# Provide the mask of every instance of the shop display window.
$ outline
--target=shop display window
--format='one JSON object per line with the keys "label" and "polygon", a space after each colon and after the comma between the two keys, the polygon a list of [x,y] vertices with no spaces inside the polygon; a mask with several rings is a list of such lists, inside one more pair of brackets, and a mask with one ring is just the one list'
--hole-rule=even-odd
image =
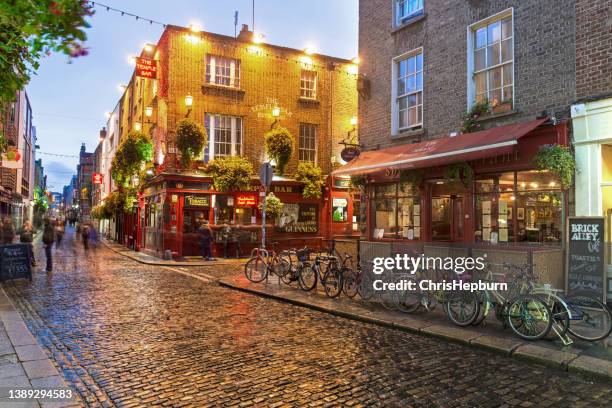
{"label": "shop display window", "polygon": [[376,185],[374,202],[375,220],[374,239],[390,238],[412,240],[419,239],[421,234],[420,229],[421,224],[420,219],[420,199],[411,188],[395,184]]}
{"label": "shop display window", "polygon": [[344,198],[333,198],[332,203],[332,218],[333,222],[348,222],[348,200]]}
{"label": "shop display window", "polygon": [[229,224],[233,222],[234,208],[234,197],[225,195],[216,195],[214,211],[214,225],[220,225],[225,223]]}
{"label": "shop display window", "polygon": [[563,197],[558,179],[549,172],[527,171],[525,172],[512,172],[488,176],[479,177],[476,181],[475,212],[476,216],[475,225],[475,241],[492,243],[517,242],[560,243],[562,236],[562,219]]}
{"label": "shop display window", "polygon": [[250,225],[256,223],[256,213],[254,207],[246,207],[244,208],[236,208],[235,213],[235,223],[238,225]]}

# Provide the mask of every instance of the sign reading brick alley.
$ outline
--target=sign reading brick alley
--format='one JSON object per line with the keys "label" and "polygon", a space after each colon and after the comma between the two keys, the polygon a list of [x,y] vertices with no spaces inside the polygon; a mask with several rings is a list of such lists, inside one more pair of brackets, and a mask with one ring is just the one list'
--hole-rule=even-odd
{"label": "sign reading brick alley", "polygon": [[145,78],[156,79],[156,75],[157,71],[156,61],[151,59],[138,57],[136,59],[136,76]]}
{"label": "sign reading brick alley", "polygon": [[571,294],[592,296],[602,300],[605,292],[604,280],[605,276],[604,260],[604,217],[569,217],[568,226],[567,292]]}

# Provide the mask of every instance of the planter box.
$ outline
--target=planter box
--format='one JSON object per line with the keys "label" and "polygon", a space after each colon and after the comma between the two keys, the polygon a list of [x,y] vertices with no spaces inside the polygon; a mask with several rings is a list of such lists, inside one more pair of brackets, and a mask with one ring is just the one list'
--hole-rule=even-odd
{"label": "planter box", "polygon": [[508,112],[512,110],[512,103],[503,103],[492,107],[492,113],[495,114],[505,113]]}

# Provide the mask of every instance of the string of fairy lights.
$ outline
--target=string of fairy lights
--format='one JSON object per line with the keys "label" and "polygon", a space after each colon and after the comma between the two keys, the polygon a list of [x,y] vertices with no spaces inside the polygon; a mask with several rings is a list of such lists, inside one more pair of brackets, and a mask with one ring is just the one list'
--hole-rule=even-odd
{"label": "string of fairy lights", "polygon": [[[277,53],[273,53],[261,47],[266,45],[263,41],[265,37],[262,33],[254,33],[253,38],[253,44],[245,47],[248,52],[263,57],[271,58],[302,65],[307,65],[308,67],[322,69],[330,69],[330,65],[324,65],[316,64],[310,56],[315,53],[314,47],[310,46],[306,46],[303,51],[303,55],[298,58],[291,58]],[[165,23],[124,10],[112,7],[96,1],[88,1],[91,5],[108,12],[112,12],[122,17],[133,18],[137,21],[154,25],[159,25],[165,29],[172,24]],[[334,58],[349,65],[346,71],[341,70],[335,71],[355,78],[358,74],[359,57],[355,57],[351,61],[340,58]],[[197,35],[203,31],[197,25],[193,24],[188,27],[192,32],[186,38],[195,43],[202,39]],[[210,36],[206,36],[205,41],[209,44],[226,48],[228,45],[226,40],[216,40]],[[288,51],[293,51],[289,48]]]}

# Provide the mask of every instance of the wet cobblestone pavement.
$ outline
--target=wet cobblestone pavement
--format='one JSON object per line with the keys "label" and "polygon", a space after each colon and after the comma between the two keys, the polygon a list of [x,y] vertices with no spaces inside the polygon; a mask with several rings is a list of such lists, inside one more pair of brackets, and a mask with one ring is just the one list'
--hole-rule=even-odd
{"label": "wet cobblestone pavement", "polygon": [[[214,280],[204,281],[176,273],[168,268],[142,265],[101,247],[85,253],[69,232],[60,248],[54,251],[55,271],[49,275],[36,268],[33,282],[8,282],[3,285],[37,339],[50,353],[67,380],[81,395],[83,406],[126,407],[161,406],[333,406],[496,407],[500,406],[543,407],[612,407],[612,385],[439,340],[349,320],[219,287]],[[39,265],[45,259],[38,247]]]}

